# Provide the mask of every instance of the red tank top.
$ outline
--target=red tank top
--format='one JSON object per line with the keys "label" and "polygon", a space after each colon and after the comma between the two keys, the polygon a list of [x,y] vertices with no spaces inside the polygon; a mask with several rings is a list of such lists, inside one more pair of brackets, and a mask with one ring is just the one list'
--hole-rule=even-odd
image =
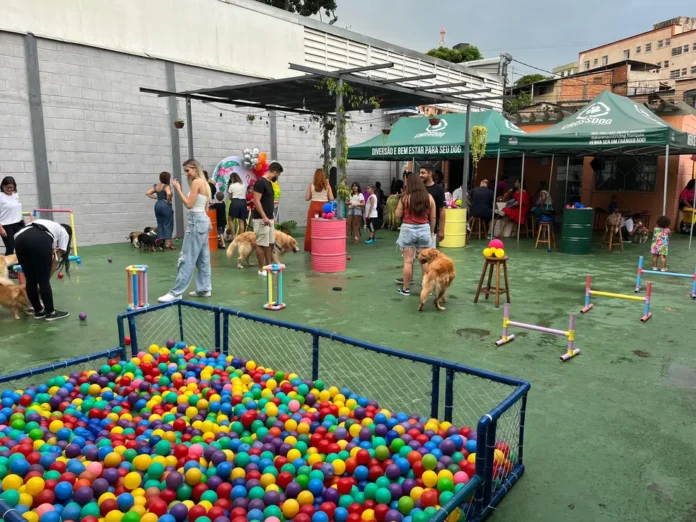
{"label": "red tank top", "polygon": [[404,208],[403,223],[408,224],[416,225],[420,225],[429,223],[429,202],[428,204],[428,208],[423,216],[419,217],[413,215],[410,209],[410,201],[407,199],[404,203]]}

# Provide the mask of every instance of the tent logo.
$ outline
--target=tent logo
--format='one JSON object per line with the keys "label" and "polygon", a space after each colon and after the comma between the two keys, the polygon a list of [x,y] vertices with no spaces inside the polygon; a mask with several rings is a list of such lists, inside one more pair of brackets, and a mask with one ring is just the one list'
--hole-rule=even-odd
{"label": "tent logo", "polygon": [[613,120],[610,118],[603,118],[611,112],[611,108],[603,102],[596,102],[591,104],[577,114],[574,121],[563,126],[563,130],[579,126],[584,124],[595,125],[611,125]]}
{"label": "tent logo", "polygon": [[513,123],[506,119],[505,121],[505,125],[507,128],[508,129],[515,132],[521,132],[521,133],[525,132]]}
{"label": "tent logo", "polygon": [[689,146],[696,146],[696,135],[691,134],[687,134],[687,142]]}
{"label": "tent logo", "polygon": [[654,123],[655,123],[661,126],[667,127],[667,124],[653,113],[647,109],[643,106],[639,105],[634,105],[634,108],[640,115]]}
{"label": "tent logo", "polygon": [[436,125],[428,125],[425,132],[415,135],[413,139],[417,139],[425,137],[434,137],[441,138],[445,136],[445,130],[448,125],[446,119],[439,119],[439,123]]}

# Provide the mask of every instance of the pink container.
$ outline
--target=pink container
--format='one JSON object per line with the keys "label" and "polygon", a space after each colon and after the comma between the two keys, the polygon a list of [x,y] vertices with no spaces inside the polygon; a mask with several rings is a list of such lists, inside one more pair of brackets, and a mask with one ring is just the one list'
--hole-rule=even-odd
{"label": "pink container", "polygon": [[324,273],[332,273],[345,271],[347,262],[346,251],[346,220],[342,219],[334,219],[330,220],[320,219],[313,219],[311,237],[312,243],[312,269],[317,272]]}

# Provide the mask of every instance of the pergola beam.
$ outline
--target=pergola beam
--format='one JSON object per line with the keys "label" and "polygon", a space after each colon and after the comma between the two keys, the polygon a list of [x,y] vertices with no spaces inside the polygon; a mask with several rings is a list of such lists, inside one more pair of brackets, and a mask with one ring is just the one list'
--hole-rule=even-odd
{"label": "pergola beam", "polygon": [[421,90],[429,90],[446,88],[450,88],[466,86],[471,82],[457,82],[455,83],[444,84],[440,84],[429,86],[419,86],[418,89]]}
{"label": "pergola beam", "polygon": [[398,78],[383,80],[376,80],[382,84],[390,84],[407,82],[412,81],[423,80],[436,78],[436,74],[427,74],[425,75],[414,76],[408,77]]}
{"label": "pergola beam", "polygon": [[357,67],[348,69],[340,69],[336,71],[333,71],[335,74],[344,75],[375,70],[390,68],[394,67],[395,64],[391,62],[388,62],[383,64],[377,64],[366,66]]}

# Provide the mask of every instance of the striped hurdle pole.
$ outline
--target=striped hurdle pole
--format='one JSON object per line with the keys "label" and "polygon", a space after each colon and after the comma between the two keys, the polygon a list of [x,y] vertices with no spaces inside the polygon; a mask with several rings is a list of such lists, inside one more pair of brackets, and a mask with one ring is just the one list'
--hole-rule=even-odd
{"label": "striped hurdle pole", "polygon": [[639,301],[644,303],[644,313],[639,322],[643,323],[647,322],[652,316],[650,309],[650,302],[652,283],[648,282],[647,284],[645,297],[592,290],[591,287],[591,276],[587,275],[586,279],[585,306],[580,310],[583,314],[588,312],[595,306],[590,302],[591,296],[597,296],[621,299],[632,301]]}
{"label": "striped hurdle pole", "polygon": [[643,274],[647,274],[660,276],[675,277],[690,279],[692,280],[691,293],[691,298],[696,300],[696,267],[693,274],[684,273],[666,272],[654,270],[645,270],[643,267],[644,259],[642,255],[639,258],[635,291],[637,294],[641,289],[641,279]]}

